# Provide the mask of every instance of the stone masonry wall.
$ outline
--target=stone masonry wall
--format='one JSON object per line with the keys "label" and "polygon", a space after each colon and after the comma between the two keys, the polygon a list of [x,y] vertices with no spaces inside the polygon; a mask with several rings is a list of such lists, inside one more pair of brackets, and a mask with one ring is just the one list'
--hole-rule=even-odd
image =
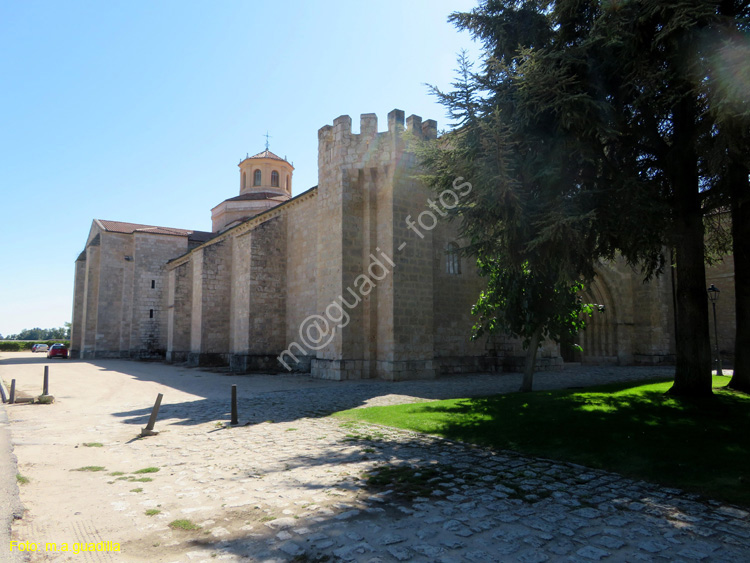
{"label": "stone masonry wall", "polygon": [[286,325],[286,241],[287,216],[283,213],[260,224],[253,230],[250,275],[250,301],[249,354],[257,356],[276,356],[285,347]]}
{"label": "stone masonry wall", "polygon": [[[351,122],[347,115],[335,119],[333,127],[327,126],[319,130],[318,185],[317,205],[318,209],[317,252],[318,260],[316,278],[318,288],[316,313],[320,315],[343,291],[341,260],[343,249],[343,209],[341,189],[344,174],[344,170],[341,165],[347,157],[346,132]],[[304,347],[314,344],[316,358],[313,362],[312,370],[315,375],[319,365],[340,361],[343,352],[342,347],[341,332],[337,331],[329,341],[322,339],[313,343],[301,343]],[[334,373],[319,373],[324,377],[335,378]]]}
{"label": "stone masonry wall", "polygon": [[94,357],[96,350],[96,342],[99,296],[100,254],[100,238],[97,238],[86,247],[86,275],[84,287],[84,308],[82,316],[83,320],[81,331],[82,336],[80,357],[86,359]]}
{"label": "stone masonry wall", "polygon": [[583,348],[582,353],[576,355],[576,359],[592,364],[658,364],[673,361],[674,327],[670,272],[645,284],[641,273],[630,267],[621,257],[613,261],[599,264],[597,268],[597,276],[584,293],[584,301],[604,306],[604,312],[594,312],[588,320],[586,329],[579,334],[578,342]]}
{"label": "stone masonry wall", "polygon": [[[202,265],[200,271],[194,270],[194,286],[200,284],[200,298],[194,289],[193,295],[194,305],[199,304],[201,310],[198,330],[200,334],[199,358],[191,357],[190,361],[202,365],[225,364],[228,360],[230,337],[230,315],[232,246],[229,240],[224,239],[204,247],[193,257],[201,259]],[[196,346],[194,342],[191,346],[192,351],[196,352]]]}
{"label": "stone masonry wall", "polygon": [[[716,304],[716,315],[720,356],[725,368],[730,366],[734,357],[736,337],[735,332],[736,327],[735,316],[735,292],[734,259],[732,255],[724,257],[722,261],[707,267],[707,286],[714,284],[720,291],[718,300]],[[712,353],[715,354],[715,333],[713,309],[709,301],[709,315],[711,346]]]}
{"label": "stone masonry wall", "polygon": [[245,371],[277,368],[276,358],[285,345],[286,327],[286,214],[282,213],[261,223],[245,234],[234,238],[233,271],[235,275],[232,285],[232,317],[233,345],[230,363],[233,371],[241,372]]}
{"label": "stone masonry wall", "polygon": [[230,238],[233,253],[230,316],[230,332],[231,348],[230,367],[237,372],[276,367],[274,359],[281,349],[285,338],[285,324],[286,216],[282,213]]}
{"label": "stone masonry wall", "polygon": [[[122,274],[123,278],[122,283],[122,293],[121,298],[123,305],[120,315],[120,340],[118,350],[119,352],[118,357],[130,357],[131,353],[131,346],[134,344],[132,340],[133,307],[135,302],[134,295],[136,289],[133,282],[135,274],[136,265],[134,240],[132,236],[124,235],[117,236],[127,236],[128,242],[126,254],[131,259],[127,259],[122,254],[117,257],[121,260],[123,265]],[[119,251],[125,251],[125,248],[120,248]]]}
{"label": "stone masonry wall", "polygon": [[604,311],[595,311],[586,321],[586,329],[579,334],[578,343],[584,350],[575,358],[589,364],[615,364],[619,362],[628,363],[633,362],[631,341],[635,324],[634,311],[632,305],[633,294],[632,273],[622,264],[609,262],[598,265],[596,279],[589,284],[584,293],[584,302],[604,307]]}
{"label": "stone masonry wall", "polygon": [[[365,170],[362,176],[362,183],[367,193],[364,219],[368,237],[362,241],[366,243],[361,254],[366,255],[367,273],[369,277],[382,276],[381,268],[390,271],[384,279],[376,280],[377,286],[369,295],[364,297],[362,322],[364,330],[362,336],[365,342],[364,372],[362,377],[392,377],[388,369],[394,360],[395,348],[393,318],[394,302],[394,286],[395,278],[391,262],[395,263],[393,223],[394,219],[392,180],[393,165],[381,163]],[[379,267],[374,260],[383,265]],[[372,266],[373,274],[368,271]]]}
{"label": "stone masonry wall", "polygon": [[[632,272],[631,281],[633,287],[631,304],[634,312],[634,325],[630,341],[633,357],[633,363],[648,365],[674,362],[674,309],[672,299],[671,272],[667,270],[665,274],[644,283],[641,273]],[[627,296],[618,294],[617,298],[622,300]]]}
{"label": "stone masonry wall", "polygon": [[[360,275],[366,272],[366,263],[362,258],[366,240],[369,248],[370,231],[376,229],[374,224],[363,225],[366,199],[360,169],[375,167],[391,159],[388,140],[377,132],[377,118],[371,115],[362,115],[359,135],[352,135],[350,116],[340,116],[334,123],[319,130],[318,234],[317,313],[328,329],[336,328],[327,346],[325,339],[310,352],[318,352],[310,367],[314,376],[332,379],[345,379],[369,377],[372,369],[371,360],[366,359],[362,344],[364,309],[369,307],[369,295],[373,290]],[[345,310],[341,300],[345,296],[354,306],[349,310]],[[362,303],[362,297],[368,298],[368,302]]]}
{"label": "stone masonry wall", "polygon": [[133,237],[134,243],[134,255],[133,296],[130,353],[132,357],[164,357],[167,347],[167,273],[166,266],[168,261],[184,253],[187,249],[187,239],[183,237],[135,233]]}
{"label": "stone masonry wall", "polygon": [[198,365],[200,354],[203,348],[202,338],[203,334],[203,268],[204,260],[203,258],[204,248],[197,248],[192,253],[190,259],[187,265],[191,270],[190,278],[192,285],[190,290],[191,298],[190,329],[190,348],[189,361],[193,364]]}
{"label": "stone masonry wall", "polygon": [[[249,354],[250,322],[251,318],[250,303],[250,292],[251,256],[253,244],[253,229],[236,236],[232,236],[229,241],[232,246],[232,273],[230,319],[230,349],[233,355],[245,355]],[[234,365],[233,370],[244,371],[241,366],[238,370]]]}
{"label": "stone masonry wall", "polygon": [[[196,365],[229,365],[232,371],[240,373],[248,371],[278,371],[282,366],[278,359],[292,338],[296,340],[300,322],[315,310],[317,259],[316,190],[310,190],[276,210],[272,210],[229,230],[207,243],[191,249],[189,253],[167,265],[170,275],[168,298],[167,330],[169,337],[167,356],[168,361],[184,361]],[[292,367],[297,370],[309,370],[309,356],[296,352],[299,364]]]}
{"label": "stone masonry wall", "polygon": [[132,261],[128,261],[124,257],[132,255],[132,239],[128,235],[116,233],[102,232],[100,240],[100,282],[99,286],[95,358],[120,357],[123,312],[131,303],[123,303],[123,284],[125,272],[132,269]]}
{"label": "stone masonry wall", "polygon": [[80,357],[82,338],[83,316],[85,293],[86,263],[85,252],[75,262],[74,292],[71,328],[71,339],[70,354],[71,358],[76,358]]}
{"label": "stone masonry wall", "polygon": [[166,346],[166,262],[183,253],[187,247],[187,237],[146,234],[131,234],[106,231],[95,221],[89,236],[85,253],[77,263],[77,277],[74,301],[72,355],[87,358],[141,357],[148,356],[163,357]]}
{"label": "stone masonry wall", "polygon": [[168,337],[166,360],[172,362],[183,362],[187,360],[190,350],[193,279],[192,281],[193,268],[191,263],[187,262],[169,270],[169,283],[167,307]]}
{"label": "stone masonry wall", "polygon": [[[393,364],[385,369],[393,372],[386,378],[396,380],[434,377],[438,373],[434,361],[435,356],[433,248],[435,230],[440,218],[436,216],[436,222],[425,222],[426,229],[418,221],[429,217],[425,213],[427,202],[431,194],[413,175],[418,171],[415,155],[404,146],[393,172],[393,249],[395,266],[393,276],[394,292],[393,315],[394,335]],[[396,128],[403,127],[403,114],[388,117],[396,120]],[[411,116],[411,120],[418,119],[417,130],[421,130],[421,119]],[[416,221],[417,225],[409,228],[407,220]]]}
{"label": "stone masonry wall", "polygon": [[[496,344],[494,339],[483,338],[477,341],[471,341],[472,327],[477,319],[471,315],[471,310],[485,284],[477,272],[476,259],[472,257],[458,257],[460,269],[458,273],[449,271],[448,262],[451,258],[448,252],[448,244],[462,245],[466,243],[458,238],[458,224],[443,220],[434,231],[433,242],[433,308],[435,312],[434,332],[435,354],[438,370],[442,373],[456,373],[501,370],[501,362],[507,349]],[[445,203],[452,205],[451,197],[444,197]],[[494,356],[488,357],[491,352]]]}
{"label": "stone masonry wall", "polygon": [[[286,281],[285,336],[284,349],[300,339],[299,332],[304,320],[317,311],[318,227],[321,220],[318,211],[318,194],[316,190],[313,196],[285,205],[286,221]],[[308,349],[307,354],[296,353],[299,362],[290,361],[289,368],[296,370],[309,370],[311,353]]]}

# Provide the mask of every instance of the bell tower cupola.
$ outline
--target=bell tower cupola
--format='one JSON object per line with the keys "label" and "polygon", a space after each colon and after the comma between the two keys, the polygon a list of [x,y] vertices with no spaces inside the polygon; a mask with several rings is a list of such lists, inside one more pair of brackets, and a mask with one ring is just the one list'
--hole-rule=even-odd
{"label": "bell tower cupola", "polygon": [[273,192],[291,197],[291,186],[294,167],[285,159],[278,156],[267,149],[251,157],[247,157],[239,163],[240,173],[240,195],[254,191],[264,191]]}
{"label": "bell tower cupola", "polygon": [[267,149],[253,156],[248,156],[239,162],[240,176],[240,195],[227,200],[212,209],[212,226],[213,232],[220,232],[286,201],[291,198],[293,165],[285,159],[278,156]]}

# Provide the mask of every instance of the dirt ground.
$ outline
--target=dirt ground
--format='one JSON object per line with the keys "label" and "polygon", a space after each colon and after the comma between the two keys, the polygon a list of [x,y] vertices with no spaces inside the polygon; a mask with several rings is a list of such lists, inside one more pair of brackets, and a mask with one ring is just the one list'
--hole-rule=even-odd
{"label": "dirt ground", "polygon": [[[35,397],[42,392],[44,365],[50,366],[50,393],[55,399],[54,405],[30,404],[6,405],[19,472],[26,484],[19,484],[26,515],[12,527],[12,540],[37,543],[38,551],[25,553],[31,561],[180,561],[196,541],[196,535],[168,528],[168,521],[187,518],[205,525],[205,521],[221,512],[224,529],[231,528],[233,520],[245,527],[265,516],[242,503],[228,511],[224,497],[210,493],[218,485],[226,487],[229,468],[216,466],[223,452],[206,450],[198,443],[225,429],[222,425],[230,420],[230,385],[237,384],[240,398],[281,389],[331,385],[294,376],[232,378],[225,375],[161,364],[112,360],[97,362],[53,359],[29,352],[0,354],[0,374],[9,390],[12,378],[16,380],[16,396]],[[122,552],[60,553],[62,542],[72,551],[74,544],[119,542]],[[165,395],[156,428],[158,436],[139,439],[158,393]],[[45,551],[46,541],[57,543],[58,552]],[[158,473],[134,473],[155,467]]]}

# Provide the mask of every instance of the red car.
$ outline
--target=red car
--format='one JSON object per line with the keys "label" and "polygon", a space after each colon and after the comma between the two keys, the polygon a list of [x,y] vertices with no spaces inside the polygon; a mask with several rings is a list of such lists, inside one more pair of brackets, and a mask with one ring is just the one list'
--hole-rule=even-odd
{"label": "red car", "polygon": [[51,346],[47,352],[47,358],[60,357],[64,359],[68,359],[68,349],[62,344],[57,343]]}

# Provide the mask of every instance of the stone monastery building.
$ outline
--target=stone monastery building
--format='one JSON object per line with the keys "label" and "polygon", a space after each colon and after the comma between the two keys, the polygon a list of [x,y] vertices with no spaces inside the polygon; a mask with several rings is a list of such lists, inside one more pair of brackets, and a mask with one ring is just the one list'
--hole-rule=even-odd
{"label": "stone monastery building", "polygon": [[[195,365],[228,365],[235,372],[301,370],[329,379],[379,378],[393,380],[434,377],[438,374],[514,368],[523,354],[520,343],[502,336],[471,343],[471,307],[483,285],[472,259],[458,256],[457,225],[438,217],[472,186],[461,178],[454,182],[455,190],[437,197],[416,179],[416,162],[409,143],[437,137],[437,123],[413,115],[405,120],[402,110],[389,112],[387,131],[379,132],[375,114],[362,114],[358,133],[352,133],[351,117],[343,115],[319,130],[318,185],[291,198],[293,165],[267,150],[239,162],[239,193],[212,208],[212,233],[94,219],[83,253],[76,260],[71,355],[83,358],[158,358]],[[673,314],[670,279],[666,276],[644,285],[640,276],[619,263],[603,264],[589,297],[607,308],[581,337],[583,357],[562,349],[566,361],[630,363],[656,363],[673,359]],[[540,352],[540,367],[562,366],[561,348],[548,342]]]}

